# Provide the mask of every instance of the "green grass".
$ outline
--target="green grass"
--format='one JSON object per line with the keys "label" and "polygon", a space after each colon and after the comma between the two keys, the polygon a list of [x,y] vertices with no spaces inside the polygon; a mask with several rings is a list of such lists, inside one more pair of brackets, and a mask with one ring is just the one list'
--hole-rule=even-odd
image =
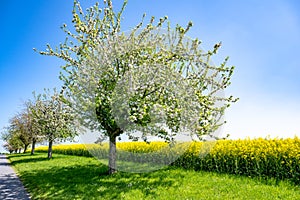
{"label": "green grass", "polygon": [[139,199],[203,199],[207,200],[228,199],[258,199],[271,200],[279,199],[290,200],[300,199],[300,190],[299,186],[294,186],[287,182],[266,182],[246,177],[198,171],[189,171],[177,168],[168,168],[148,173],[124,173],[120,172],[110,176],[103,173],[107,171],[107,167],[94,158],[56,154],[53,159],[48,160],[45,153],[38,153],[32,157],[28,154],[20,155],[21,154],[9,155],[9,159],[19,174],[25,186],[32,196],[32,199]]}

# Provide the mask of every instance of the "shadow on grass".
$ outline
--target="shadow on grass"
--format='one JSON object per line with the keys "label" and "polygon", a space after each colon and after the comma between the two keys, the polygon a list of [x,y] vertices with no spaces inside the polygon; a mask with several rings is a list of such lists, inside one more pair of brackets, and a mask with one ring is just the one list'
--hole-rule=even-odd
{"label": "shadow on grass", "polygon": [[[159,173],[154,172],[150,173],[136,174],[119,172],[112,175],[107,175],[106,173],[108,169],[105,165],[99,164],[88,163],[84,165],[71,165],[63,167],[59,166],[52,166],[48,168],[22,172],[20,177],[35,199],[75,199],[79,198],[96,199],[122,199],[122,195],[134,191],[138,191],[145,197],[150,196],[155,198],[158,194],[156,192],[158,187],[173,187],[176,182],[176,176],[171,177],[163,173],[169,173],[166,171],[159,171]],[[31,159],[27,158],[17,163],[26,162],[31,163],[48,160],[47,159],[31,157]]]}
{"label": "shadow on grass", "polygon": [[0,175],[0,199],[17,199],[28,200],[30,199],[29,195],[25,190],[22,184],[18,178],[14,173],[7,173],[4,175]]}
{"label": "shadow on grass", "polygon": [[24,153],[26,154],[16,155],[10,155],[9,158],[15,158],[22,157],[22,159],[16,160],[11,161],[11,164],[14,165],[24,163],[29,163],[36,162],[47,161],[55,159],[59,159],[60,157],[61,156],[57,156],[50,159],[45,156],[46,157],[41,157],[38,155],[30,155],[30,153]]}
{"label": "shadow on grass", "polygon": [[7,157],[23,157],[30,156],[30,153],[13,153],[11,154],[7,154]]}

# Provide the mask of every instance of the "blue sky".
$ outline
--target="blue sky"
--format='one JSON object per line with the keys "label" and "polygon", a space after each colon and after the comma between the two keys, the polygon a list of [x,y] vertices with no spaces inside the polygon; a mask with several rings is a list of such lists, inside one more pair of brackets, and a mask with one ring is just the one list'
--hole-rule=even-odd
{"label": "blue sky", "polygon": [[[215,43],[222,41],[222,47],[217,56],[213,59],[216,64],[220,63],[226,56],[230,56],[229,64],[236,67],[231,87],[224,93],[240,97],[240,101],[232,106],[225,115],[228,122],[223,128],[224,135],[228,133],[234,138],[249,136],[254,137],[264,137],[268,135],[275,137],[292,137],[296,135],[300,136],[300,75],[300,3],[296,0],[256,0],[248,1],[230,0],[226,1],[218,0],[211,1],[197,0],[166,0],[162,1],[154,0],[130,0],[124,14],[123,27],[124,31],[128,30],[138,23],[143,13],[157,18],[168,15],[173,26],[180,24],[184,26],[191,20],[195,24],[188,35],[193,38],[198,37],[203,43],[203,48],[207,50],[213,47]],[[7,125],[8,119],[22,108],[22,102],[32,97],[32,91],[42,92],[43,88],[52,88],[61,84],[58,79],[59,67],[63,62],[55,58],[42,56],[32,50],[34,47],[41,50],[45,50],[47,42],[54,46],[64,41],[65,36],[59,27],[64,23],[71,25],[72,0],[59,0],[43,1],[33,0],[21,1],[1,0],[0,13],[1,22],[0,41],[0,128]],[[83,8],[94,4],[94,0],[82,0]],[[114,7],[120,7],[122,1],[114,1]]]}

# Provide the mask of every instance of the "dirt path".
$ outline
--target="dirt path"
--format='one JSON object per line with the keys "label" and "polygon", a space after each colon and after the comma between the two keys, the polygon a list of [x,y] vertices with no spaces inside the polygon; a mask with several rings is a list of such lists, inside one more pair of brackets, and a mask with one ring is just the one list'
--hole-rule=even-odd
{"label": "dirt path", "polygon": [[26,191],[23,185],[13,169],[10,165],[8,160],[5,155],[0,154],[0,199],[7,200],[30,200],[30,196],[29,195]]}

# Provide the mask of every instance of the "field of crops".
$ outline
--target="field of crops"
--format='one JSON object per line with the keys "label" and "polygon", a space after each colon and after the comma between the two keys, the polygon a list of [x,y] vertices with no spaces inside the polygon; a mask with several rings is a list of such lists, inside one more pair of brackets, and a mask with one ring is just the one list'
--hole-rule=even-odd
{"label": "field of crops", "polygon": [[[152,142],[149,144],[142,142],[120,142],[116,145],[118,150],[117,155],[118,160],[140,163],[149,163],[167,165],[172,165],[191,169],[211,171],[256,177],[266,178],[271,177],[277,180],[289,180],[296,184],[300,184],[300,139],[296,137],[292,139],[252,139],[238,140],[222,140],[215,142],[194,142],[172,145],[162,142]],[[100,159],[107,159],[108,153],[108,143],[101,144],[103,145],[91,144],[82,144],[60,145],[53,147],[53,152],[72,155],[87,156],[94,156]],[[40,147],[35,150],[38,152],[43,152],[47,151],[47,147]]]}

